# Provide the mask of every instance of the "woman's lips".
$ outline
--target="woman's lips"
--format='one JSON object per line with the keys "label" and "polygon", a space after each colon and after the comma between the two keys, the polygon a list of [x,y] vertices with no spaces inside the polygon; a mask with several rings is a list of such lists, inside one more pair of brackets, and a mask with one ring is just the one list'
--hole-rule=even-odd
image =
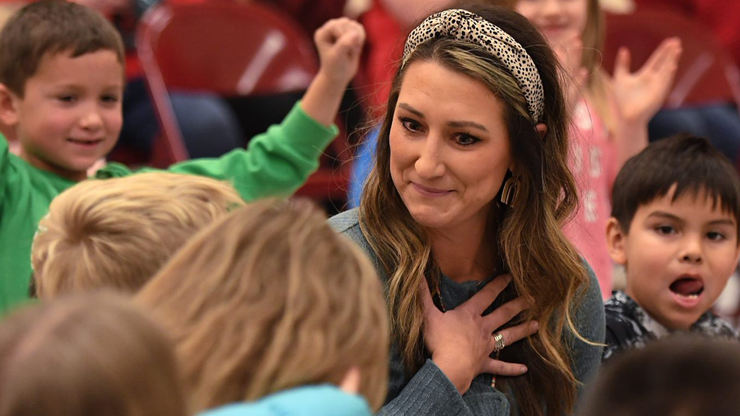
{"label": "woman's lips", "polygon": [[453,192],[449,190],[443,190],[425,187],[421,185],[411,182],[411,184],[417,192],[424,196],[434,198],[443,197]]}

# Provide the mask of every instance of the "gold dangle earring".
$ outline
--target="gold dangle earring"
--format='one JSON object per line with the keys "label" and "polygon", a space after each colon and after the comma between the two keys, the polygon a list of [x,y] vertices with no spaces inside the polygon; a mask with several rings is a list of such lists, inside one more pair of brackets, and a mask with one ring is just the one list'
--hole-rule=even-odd
{"label": "gold dangle earring", "polygon": [[501,202],[510,207],[510,208],[514,208],[513,202],[514,202],[520,184],[518,179],[512,173],[506,180],[503,185],[501,197]]}

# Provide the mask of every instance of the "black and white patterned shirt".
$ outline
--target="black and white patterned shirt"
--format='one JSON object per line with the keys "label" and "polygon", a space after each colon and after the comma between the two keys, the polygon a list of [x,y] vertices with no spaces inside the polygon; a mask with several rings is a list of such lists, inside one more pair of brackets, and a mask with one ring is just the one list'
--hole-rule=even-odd
{"label": "black and white patterned shirt", "polygon": [[[646,343],[668,335],[672,332],[656,321],[641,307],[623,291],[615,291],[612,296],[605,304],[606,330],[605,344],[607,344],[603,351],[602,360],[604,361],[610,358],[617,352],[633,348],[643,348]],[[715,338],[740,339],[738,331],[729,323],[713,314],[711,311],[707,311],[690,327],[690,332],[704,335]]]}

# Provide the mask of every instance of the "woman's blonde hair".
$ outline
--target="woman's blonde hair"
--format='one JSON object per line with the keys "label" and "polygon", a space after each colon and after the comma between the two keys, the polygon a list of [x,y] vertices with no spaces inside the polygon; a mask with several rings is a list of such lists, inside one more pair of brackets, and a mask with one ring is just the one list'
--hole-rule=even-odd
{"label": "woman's blonde hair", "polygon": [[309,205],[268,200],[255,203],[239,209],[202,232],[177,254],[137,295],[137,301],[151,309],[173,335],[193,409],[197,411],[234,402],[253,400],[278,391],[307,384],[324,383],[338,384],[352,367],[360,367],[362,378],[360,392],[376,410],[382,405],[387,390],[389,333],[382,288],[374,268],[359,248],[331,230],[323,213]]}
{"label": "woman's blonde hair", "polygon": [[48,299],[64,293],[107,287],[126,292],[135,292],[194,234],[233,208],[244,204],[236,190],[227,183],[204,177],[160,172],[139,174],[127,177],[104,180],[91,180],[80,183],[62,193],[51,203],[49,214],[39,223],[39,230],[34,240],[32,255],[35,289],[38,297]]}
{"label": "woman's blonde hair", "polygon": [[504,105],[512,156],[520,184],[512,208],[506,209],[494,203],[489,224],[497,239],[499,253],[512,276],[515,293],[530,300],[531,309],[526,313],[525,320],[538,320],[541,326],[537,334],[504,350],[501,359],[527,363],[528,375],[504,380],[515,393],[520,413],[525,416],[546,413],[557,414],[572,410],[575,402],[577,381],[572,371],[569,346],[562,339],[565,330],[578,334],[571,320],[572,311],[589,280],[578,253],[562,234],[561,226],[577,206],[576,186],[567,165],[568,145],[568,114],[558,79],[560,73],[555,56],[538,30],[522,16],[506,7],[474,5],[467,8],[504,30],[525,48],[537,66],[544,88],[545,103],[543,121],[547,126],[547,133],[541,139],[527,111],[527,103],[517,82],[505,65],[480,46],[447,38],[437,38],[418,47],[394,78],[385,118],[378,137],[376,160],[361,200],[359,215],[362,229],[389,277],[387,288],[392,332],[408,371],[413,372],[423,364],[423,307],[418,288],[422,279],[437,279],[441,272],[435,263],[426,232],[412,218],[399,195],[391,178],[389,137],[395,109],[406,70],[416,62],[431,61],[479,81],[488,87]]}
{"label": "woman's blonde hair", "polygon": [[63,298],[22,309],[6,318],[0,325],[0,416],[186,416],[185,402],[173,348],[158,326],[127,301],[111,294],[98,293]]}

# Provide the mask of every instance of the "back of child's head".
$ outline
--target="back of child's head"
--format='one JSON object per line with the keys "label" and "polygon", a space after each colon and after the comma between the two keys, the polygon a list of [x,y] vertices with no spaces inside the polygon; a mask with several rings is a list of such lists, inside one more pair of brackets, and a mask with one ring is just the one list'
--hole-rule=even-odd
{"label": "back of child's head", "polygon": [[643,349],[630,350],[615,358],[604,366],[579,412],[579,416],[701,416],[705,415],[720,416],[733,416],[738,414],[738,398],[740,394],[740,344],[734,341],[684,336],[665,338],[650,344]]}
{"label": "back of child's head", "polygon": [[204,230],[176,255],[137,295],[137,300],[154,311],[174,339],[192,408],[197,411],[236,402],[257,399],[275,392],[307,384],[328,383],[338,384],[352,367],[360,368],[362,381],[359,391],[376,410],[385,400],[389,340],[386,307],[380,283],[373,266],[360,249],[333,231],[326,222],[325,215],[308,204],[267,200],[255,203],[239,209]]}
{"label": "back of child's head", "polygon": [[732,215],[738,224],[738,230],[740,234],[740,179],[736,170],[728,160],[705,139],[691,136],[678,136],[657,141],[651,144],[637,155],[628,160],[620,171],[613,186],[612,195],[612,217],[616,218],[624,233],[628,233],[633,218],[639,207],[665,196],[673,190],[672,200],[675,201],[681,197],[708,198],[723,211]]}
{"label": "back of child's head", "polygon": [[233,187],[227,183],[204,177],[160,172],[140,174],[122,178],[85,181],[63,192],[51,203],[49,213],[41,222],[32,248],[32,261],[36,294],[41,298],[47,299],[65,293],[104,288],[110,288],[125,292],[135,292],[148,281],[189,238],[234,207],[243,205],[243,201]]}
{"label": "back of child's head", "polygon": [[9,19],[0,33],[0,82],[9,88],[14,94],[23,97],[26,81],[36,73],[42,59],[46,56],[70,51],[73,58],[101,50],[109,50],[115,53],[123,66],[124,62],[124,49],[122,40],[115,27],[100,14],[84,6],[64,0],[42,0],[25,6]]}
{"label": "back of child's head", "polygon": [[186,416],[182,386],[172,346],[159,327],[128,301],[110,294],[100,293],[95,295],[74,296],[32,306],[13,313],[0,324],[0,416]]}

